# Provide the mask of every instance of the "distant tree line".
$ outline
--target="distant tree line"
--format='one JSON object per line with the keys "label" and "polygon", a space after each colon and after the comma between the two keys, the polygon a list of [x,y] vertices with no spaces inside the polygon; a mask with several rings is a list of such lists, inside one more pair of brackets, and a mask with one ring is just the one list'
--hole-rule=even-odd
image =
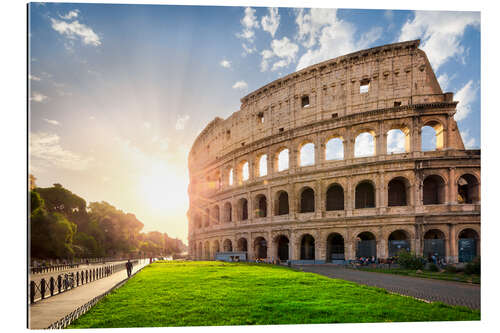
{"label": "distant tree line", "polygon": [[106,202],[91,202],[88,206],[84,199],[73,193],[58,183],[52,187],[44,188],[35,187],[30,190],[30,234],[31,258],[48,259],[90,258],[136,256],[163,256],[177,254],[186,250],[186,246],[181,240],[172,238],[165,233],[154,231],[145,233],[141,231],[144,225],[134,214],[124,212]]}

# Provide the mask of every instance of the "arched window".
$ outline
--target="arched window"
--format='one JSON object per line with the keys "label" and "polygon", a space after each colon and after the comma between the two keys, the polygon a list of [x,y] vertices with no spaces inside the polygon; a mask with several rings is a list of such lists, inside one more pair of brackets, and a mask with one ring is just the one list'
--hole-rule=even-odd
{"label": "arched window", "polygon": [[370,132],[363,132],[356,137],[355,142],[355,157],[362,157],[371,156],[375,155],[375,144],[374,133]]}
{"label": "arched window", "polygon": [[283,149],[278,153],[277,164],[278,171],[283,171],[288,169],[289,167],[289,150],[285,148],[286,149]]}
{"label": "arched window", "polygon": [[355,209],[364,208],[371,208],[375,207],[375,191],[374,187],[371,182],[367,181],[363,181],[356,186],[355,193]]}
{"label": "arched window", "polygon": [[267,156],[268,155],[264,154],[260,156],[258,160],[258,167],[259,165],[258,171],[258,175],[259,177],[266,176],[267,174]]}
{"label": "arched window", "polygon": [[388,206],[407,206],[407,192],[406,190],[407,186],[407,182],[405,178],[402,177],[398,177],[391,180],[388,184]]}
{"label": "arched window", "polygon": [[302,237],[301,242],[301,260],[314,260],[315,258],[315,241],[314,237],[308,234],[307,234]]}
{"label": "arched window", "polygon": [[424,179],[423,186],[423,204],[426,205],[443,204],[445,201],[445,184],[444,179],[437,175],[430,175]]}
{"label": "arched window", "polygon": [[267,215],[267,200],[265,196],[261,194],[256,197],[256,205],[255,216],[258,218],[266,217]]}
{"label": "arched window", "polygon": [[478,181],[476,177],[470,174],[464,174],[459,178],[457,186],[458,191],[458,195],[457,202],[460,204],[471,204],[479,202],[479,185]]}
{"label": "arched window", "polygon": [[248,202],[246,198],[241,198],[239,201],[239,219],[243,221],[248,219]]}
{"label": "arched window", "polygon": [[242,161],[240,164],[240,171],[239,169],[240,175],[240,180],[243,181],[247,181],[249,178],[249,163],[246,161]]}
{"label": "arched window", "polygon": [[331,139],[327,141],[325,148],[325,159],[328,160],[342,160],[344,157],[343,146],[343,142],[341,138],[337,137]]}
{"label": "arched window", "polygon": [[301,192],[300,211],[302,213],[315,212],[315,203],[314,192],[311,188],[307,187]]}
{"label": "arched window", "polygon": [[283,191],[279,191],[277,195],[276,208],[276,214],[274,215],[284,215],[289,214],[289,205],[288,196],[287,192]]}
{"label": "arched window", "polygon": [[224,252],[231,252],[233,251],[232,244],[231,240],[230,239],[226,239],[223,244],[223,248]]}
{"label": "arched window", "polygon": [[422,151],[427,151],[438,150],[443,149],[444,143],[444,135],[443,126],[439,122],[435,121],[428,122],[422,127],[421,132]]}
{"label": "arched window", "polygon": [[331,184],[333,185],[330,185],[326,193],[326,210],[328,211],[343,210],[344,208],[344,194],[343,189],[340,185],[336,184]]}
{"label": "arched window", "polygon": [[[402,129],[392,129],[387,132],[387,153],[389,154],[409,152],[410,150],[409,143],[410,145],[409,135],[406,135]],[[410,133],[409,132],[405,127],[406,133]]]}
{"label": "arched window", "polygon": [[314,165],[315,161],[315,153],[314,144],[309,142],[304,144],[300,147],[299,154],[299,166],[305,166]]}
{"label": "arched window", "polygon": [[228,178],[228,182],[229,186],[232,186],[233,184],[233,169],[232,167],[229,171]]}

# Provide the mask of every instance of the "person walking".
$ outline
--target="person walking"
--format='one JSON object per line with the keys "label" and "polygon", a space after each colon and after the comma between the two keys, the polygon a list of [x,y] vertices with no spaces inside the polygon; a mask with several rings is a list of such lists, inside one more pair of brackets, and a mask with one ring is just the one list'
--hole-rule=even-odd
{"label": "person walking", "polygon": [[126,264],[127,274],[130,279],[130,277],[132,272],[132,268],[133,266],[130,260],[129,258]]}

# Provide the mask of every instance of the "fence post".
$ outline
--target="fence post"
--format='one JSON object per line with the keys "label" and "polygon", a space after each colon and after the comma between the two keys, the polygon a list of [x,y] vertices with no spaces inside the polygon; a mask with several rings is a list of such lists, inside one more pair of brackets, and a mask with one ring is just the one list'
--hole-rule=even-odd
{"label": "fence post", "polygon": [[76,271],[76,282],[77,288],[79,285],[79,273],[80,272]]}
{"label": "fence post", "polygon": [[55,285],[54,287],[55,282],[54,277],[51,277],[50,280],[49,284],[50,283],[49,289],[50,287],[50,295],[53,296],[54,294],[54,289]]}
{"label": "fence post", "polygon": [[34,281],[30,281],[30,303],[32,304],[34,303],[35,293],[35,283]]}
{"label": "fence post", "polygon": [[83,286],[84,282],[84,272],[82,269],[81,274],[81,283]]}
{"label": "fence post", "polygon": [[42,278],[41,281],[41,289],[40,287],[41,294],[41,298],[44,299],[45,297],[46,286],[46,282],[44,278]]}
{"label": "fence post", "polygon": [[61,275],[58,275],[57,280],[58,293],[62,293],[61,292],[62,279]]}

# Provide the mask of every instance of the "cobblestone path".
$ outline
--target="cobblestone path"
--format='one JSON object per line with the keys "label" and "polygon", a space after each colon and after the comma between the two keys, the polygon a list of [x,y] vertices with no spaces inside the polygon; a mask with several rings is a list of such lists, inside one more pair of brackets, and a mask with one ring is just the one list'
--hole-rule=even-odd
{"label": "cobblestone path", "polygon": [[413,277],[382,273],[370,272],[344,268],[332,265],[295,265],[293,266],[307,272],[317,273],[332,278],[337,278],[371,286],[379,287],[398,294],[405,295],[432,302],[439,301],[451,305],[456,305],[465,306],[474,309],[480,309],[480,285],[457,282]]}

